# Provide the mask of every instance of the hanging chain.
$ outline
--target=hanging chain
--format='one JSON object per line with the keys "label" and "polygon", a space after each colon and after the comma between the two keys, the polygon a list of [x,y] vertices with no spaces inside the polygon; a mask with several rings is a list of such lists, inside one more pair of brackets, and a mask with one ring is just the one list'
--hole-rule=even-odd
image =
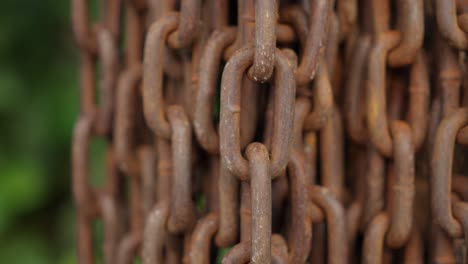
{"label": "hanging chain", "polygon": [[[75,125],[72,146],[72,186],[76,209],[77,262],[92,264],[101,256],[104,263],[130,263],[139,258],[144,264],[161,263],[240,263],[467,263],[468,241],[468,136],[468,5],[462,0],[409,1],[369,0],[98,0],[98,18],[90,17],[92,0],[71,0],[72,25],[80,57],[80,113]],[[105,172],[100,186],[91,183],[90,147],[97,138],[105,142]],[[93,227],[95,221],[103,221],[102,234],[97,234]]]}

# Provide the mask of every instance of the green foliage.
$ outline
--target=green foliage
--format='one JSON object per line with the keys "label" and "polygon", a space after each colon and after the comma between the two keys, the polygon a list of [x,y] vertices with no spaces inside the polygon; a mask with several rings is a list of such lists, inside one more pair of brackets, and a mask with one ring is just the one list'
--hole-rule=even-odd
{"label": "green foliage", "polygon": [[228,253],[231,248],[232,247],[227,247],[229,248],[224,248],[218,249],[216,257],[216,263],[222,263],[222,260],[227,253]]}
{"label": "green foliage", "polygon": [[[73,42],[70,22],[69,1],[46,0],[42,1],[22,1],[6,0],[1,2],[0,15],[0,125],[0,165],[1,169],[0,184],[0,258],[3,263],[76,263],[74,240],[74,215],[70,192],[70,142],[73,125],[78,113],[78,100],[79,96],[77,76],[77,50]],[[99,167],[92,170],[99,171]]]}

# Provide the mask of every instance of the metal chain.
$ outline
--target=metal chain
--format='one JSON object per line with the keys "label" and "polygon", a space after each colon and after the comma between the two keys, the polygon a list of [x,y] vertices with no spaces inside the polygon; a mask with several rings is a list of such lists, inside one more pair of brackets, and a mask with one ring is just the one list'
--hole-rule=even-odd
{"label": "metal chain", "polygon": [[[76,208],[76,231],[78,263],[96,263],[101,255],[104,263],[130,263],[139,258],[144,264],[157,263],[234,263],[467,263],[468,241],[468,136],[468,6],[465,1],[447,0],[424,1],[354,0],[98,0],[98,18],[91,18],[89,0],[71,0],[73,30],[80,53],[80,114],[75,125],[72,146],[72,187]],[[101,187],[90,182],[90,144],[99,137],[106,142],[104,182]],[[102,235],[93,230],[94,221],[103,221]],[[102,245],[94,244],[97,236],[102,237]]]}

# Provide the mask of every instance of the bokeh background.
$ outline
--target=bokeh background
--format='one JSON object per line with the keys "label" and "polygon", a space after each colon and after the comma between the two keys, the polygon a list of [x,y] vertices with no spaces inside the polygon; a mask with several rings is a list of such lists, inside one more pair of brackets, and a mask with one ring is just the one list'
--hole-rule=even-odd
{"label": "bokeh background", "polygon": [[[2,125],[0,131],[0,263],[64,263],[76,263],[74,243],[74,211],[70,189],[70,141],[74,123],[78,114],[78,56],[71,30],[69,0],[21,0],[3,0],[0,4],[0,116]],[[101,149],[98,144],[92,151],[98,156]],[[99,162],[93,162],[93,170],[97,169]]]}

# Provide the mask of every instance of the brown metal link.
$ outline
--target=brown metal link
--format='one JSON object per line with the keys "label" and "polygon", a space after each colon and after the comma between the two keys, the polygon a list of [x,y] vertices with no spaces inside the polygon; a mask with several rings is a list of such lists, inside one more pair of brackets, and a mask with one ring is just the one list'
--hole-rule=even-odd
{"label": "brown metal link", "polygon": [[276,30],[278,11],[278,4],[276,0],[255,0],[255,53],[252,68],[249,74],[255,81],[264,82],[268,80],[272,75],[275,64],[276,34]]}
{"label": "brown metal link", "polygon": [[190,260],[190,263],[209,263],[210,255],[210,251],[211,239],[218,229],[219,223],[218,216],[212,212],[211,214],[207,215],[202,219],[198,221],[193,233],[189,256]]}
{"label": "brown metal link", "polygon": [[418,50],[422,47],[424,31],[424,17],[423,0],[408,1],[400,0],[397,3],[398,12],[397,13],[398,24],[401,32],[401,39],[399,44],[392,50],[388,53],[388,64],[394,67],[397,67],[413,63],[417,56]]}
{"label": "brown metal link", "polygon": [[[223,73],[221,97],[221,117],[220,130],[221,144],[220,146],[222,158],[226,160],[226,166],[231,172],[242,180],[247,180],[248,170],[247,162],[242,156],[240,152],[240,147],[239,118],[236,117],[240,110],[240,94],[238,81],[247,67],[252,63],[253,55],[252,49],[247,47],[239,51],[229,60]],[[277,50],[276,63],[276,67],[277,71],[275,81],[275,86],[278,96],[275,97],[275,118],[278,120],[274,126],[271,156],[270,174],[273,179],[280,174],[287,164],[287,158],[292,141],[291,133],[293,125],[293,108],[289,108],[292,104],[295,91],[295,86],[292,76],[292,70],[287,60],[281,52]]]}
{"label": "brown metal link", "polygon": [[431,197],[432,201],[432,209],[434,218],[451,237],[460,237],[462,234],[462,228],[459,222],[454,217],[452,211],[452,207],[450,198],[452,173],[453,152],[455,143],[455,138],[458,130],[468,122],[468,109],[463,108],[454,112],[450,115],[443,119],[438,129],[436,134],[431,165],[432,165],[431,184],[431,189],[432,193]]}
{"label": "brown metal link", "polygon": [[163,65],[162,60],[164,52],[165,42],[169,33],[173,31],[178,27],[179,16],[176,12],[163,17],[152,25],[149,30],[145,45],[143,76],[143,102],[145,118],[148,125],[157,135],[166,139],[169,139],[171,134],[171,128],[165,116],[165,106],[163,92]]}
{"label": "brown metal link", "polygon": [[346,263],[348,256],[347,234],[346,230],[344,208],[334,196],[327,188],[315,186],[310,186],[309,191],[309,195],[313,203],[317,204],[325,213],[328,231],[328,263],[333,264]]}
{"label": "brown metal link", "polygon": [[205,50],[201,58],[200,66],[199,89],[196,98],[194,120],[194,129],[199,143],[208,151],[213,154],[217,154],[219,151],[219,139],[213,124],[212,117],[212,104],[216,89],[216,85],[219,67],[224,49],[234,41],[235,37],[235,30],[232,28],[227,28],[221,31],[214,31],[207,43]]}
{"label": "brown metal link", "polygon": [[310,244],[312,236],[312,220],[308,213],[307,207],[309,206],[307,189],[303,187],[308,185],[308,180],[304,170],[304,159],[300,153],[294,150],[291,155],[291,159],[288,166],[289,170],[290,199],[291,201],[291,226],[288,235],[289,259],[289,263],[305,263],[309,253]]}
{"label": "brown metal link", "polygon": [[168,228],[170,232],[176,233],[184,231],[191,227],[194,222],[194,206],[192,201],[191,184],[191,135],[190,124],[181,106],[172,105],[168,109],[168,113],[169,121],[171,125],[172,132],[172,160],[175,165],[173,171],[172,179],[171,204],[170,215],[168,221]]}
{"label": "brown metal link", "polygon": [[[214,263],[221,258],[224,263],[464,263],[468,250],[468,174],[467,170],[468,120],[468,66],[467,61],[468,5],[466,0],[403,1],[373,0],[124,0],[71,0],[71,27],[79,50],[80,112],[73,131],[71,184],[76,210],[77,263],[134,263],[139,257],[143,263]],[[90,175],[95,139],[105,143],[105,170],[99,175]],[[95,222],[103,223],[102,234],[96,235]]]}

